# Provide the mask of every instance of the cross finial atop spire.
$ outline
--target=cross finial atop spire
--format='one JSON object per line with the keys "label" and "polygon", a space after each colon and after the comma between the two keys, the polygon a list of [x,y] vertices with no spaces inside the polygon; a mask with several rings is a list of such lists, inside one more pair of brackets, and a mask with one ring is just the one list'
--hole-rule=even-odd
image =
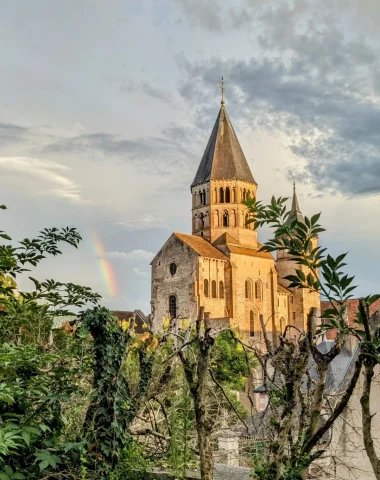
{"label": "cross finial atop spire", "polygon": [[221,93],[222,97],[221,104],[223,105],[225,104],[224,97],[224,92],[228,92],[228,90],[224,85],[224,80],[222,75],[222,79],[220,84],[217,84],[217,86],[221,89]]}
{"label": "cross finial atop spire", "polygon": [[294,179],[293,184],[293,192],[295,195],[296,191],[296,183]]}

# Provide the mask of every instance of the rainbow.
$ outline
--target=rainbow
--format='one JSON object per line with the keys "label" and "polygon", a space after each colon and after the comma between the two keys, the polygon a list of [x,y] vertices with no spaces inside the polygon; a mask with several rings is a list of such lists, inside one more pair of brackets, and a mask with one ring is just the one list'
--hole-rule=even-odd
{"label": "rainbow", "polygon": [[101,272],[103,280],[109,294],[114,297],[118,295],[118,287],[114,271],[111,264],[106,258],[106,251],[102,242],[98,234],[94,232],[92,235],[92,237],[94,248],[96,254],[99,258]]}

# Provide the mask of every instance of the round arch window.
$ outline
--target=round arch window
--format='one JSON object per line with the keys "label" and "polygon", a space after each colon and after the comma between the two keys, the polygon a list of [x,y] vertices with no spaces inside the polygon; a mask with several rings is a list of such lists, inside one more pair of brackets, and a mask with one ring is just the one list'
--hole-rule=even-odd
{"label": "round arch window", "polygon": [[175,274],[177,270],[177,265],[175,263],[171,263],[169,269],[170,267],[170,272],[172,276],[175,275]]}

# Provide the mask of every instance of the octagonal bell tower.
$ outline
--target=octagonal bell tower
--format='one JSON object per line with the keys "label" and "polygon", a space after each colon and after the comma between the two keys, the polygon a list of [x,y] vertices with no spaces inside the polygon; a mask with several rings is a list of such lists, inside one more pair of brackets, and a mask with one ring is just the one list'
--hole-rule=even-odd
{"label": "octagonal bell tower", "polygon": [[257,234],[252,224],[246,225],[249,215],[247,207],[241,204],[243,200],[256,197],[257,185],[254,179],[227,113],[223,94],[225,89],[222,78],[222,96],[221,107],[204,153],[191,187],[192,197],[192,234],[201,236],[212,243],[224,233],[228,233],[237,240],[240,245],[252,248],[257,248]]}

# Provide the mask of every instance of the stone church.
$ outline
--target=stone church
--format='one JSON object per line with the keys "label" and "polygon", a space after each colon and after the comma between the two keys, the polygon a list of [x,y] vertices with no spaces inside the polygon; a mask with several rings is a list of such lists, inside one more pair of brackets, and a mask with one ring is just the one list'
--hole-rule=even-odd
{"label": "stone church", "polygon": [[[258,231],[253,229],[252,224],[247,224],[250,215],[246,206],[241,203],[245,199],[256,198],[258,186],[250,169],[226,110],[225,103],[222,96],[221,107],[191,187],[192,203],[192,234],[173,233],[152,261],[151,321],[154,329],[159,329],[163,319],[169,317],[194,318],[202,305],[214,322],[228,323],[253,340],[261,341],[260,315],[271,334],[276,335],[289,323],[303,328],[311,306],[320,309],[320,295],[306,290],[287,288],[289,284],[284,278],[295,271],[296,266],[285,252],[280,252],[275,259],[271,253],[259,252]],[[303,219],[294,188],[290,217]]]}

